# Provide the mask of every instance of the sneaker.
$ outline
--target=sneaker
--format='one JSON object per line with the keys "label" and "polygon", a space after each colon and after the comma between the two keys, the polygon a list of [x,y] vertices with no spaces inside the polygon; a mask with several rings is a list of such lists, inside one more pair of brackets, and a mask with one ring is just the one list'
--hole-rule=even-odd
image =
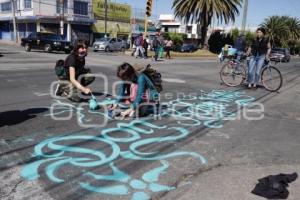
{"label": "sneaker", "polygon": [[252,88],[252,85],[250,84],[249,83],[247,88],[250,89]]}
{"label": "sneaker", "polygon": [[57,86],[54,93],[56,97],[57,96],[62,96],[63,92],[63,90],[60,84],[57,84]]}

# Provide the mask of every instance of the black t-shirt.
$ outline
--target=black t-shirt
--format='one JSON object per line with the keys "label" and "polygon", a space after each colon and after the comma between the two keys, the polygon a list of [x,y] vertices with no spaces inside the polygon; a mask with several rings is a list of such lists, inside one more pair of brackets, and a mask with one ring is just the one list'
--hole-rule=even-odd
{"label": "black t-shirt", "polygon": [[85,73],[85,67],[84,69],[85,63],[85,58],[78,58],[75,54],[71,54],[66,58],[64,66],[68,76],[69,78],[69,67],[74,67],[75,69],[75,78],[77,79],[81,74]]}
{"label": "black t-shirt", "polygon": [[257,38],[253,41],[251,47],[252,51],[252,55],[256,56],[257,55],[263,55],[267,54],[268,48],[269,38],[268,38],[265,37],[260,40]]}

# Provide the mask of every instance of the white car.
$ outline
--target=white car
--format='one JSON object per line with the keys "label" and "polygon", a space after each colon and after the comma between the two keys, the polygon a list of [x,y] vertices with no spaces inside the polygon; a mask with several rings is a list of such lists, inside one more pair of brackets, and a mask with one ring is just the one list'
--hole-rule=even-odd
{"label": "white car", "polygon": [[121,39],[115,38],[111,38],[107,37],[109,38],[102,38],[95,41],[93,45],[93,50],[94,52],[103,51],[107,52],[118,51],[125,51],[126,49],[126,45]]}

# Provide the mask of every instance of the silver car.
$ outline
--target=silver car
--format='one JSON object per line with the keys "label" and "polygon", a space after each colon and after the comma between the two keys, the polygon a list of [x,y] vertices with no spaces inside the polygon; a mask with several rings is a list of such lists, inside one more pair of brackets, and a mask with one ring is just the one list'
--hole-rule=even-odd
{"label": "silver car", "polygon": [[121,39],[115,38],[102,38],[100,39],[95,41],[93,45],[93,50],[94,52],[101,51],[109,52],[116,51],[125,51],[126,49],[126,45]]}

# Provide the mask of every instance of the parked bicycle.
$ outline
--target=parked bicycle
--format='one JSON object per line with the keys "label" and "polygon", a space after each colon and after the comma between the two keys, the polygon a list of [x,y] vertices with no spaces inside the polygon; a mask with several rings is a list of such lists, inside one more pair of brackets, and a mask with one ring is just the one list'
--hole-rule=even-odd
{"label": "parked bicycle", "polygon": [[[247,74],[248,60],[246,64],[247,57],[245,56],[242,58],[239,65],[238,64],[234,56],[232,56],[226,59],[228,60],[223,65],[220,72],[220,77],[223,83],[228,86],[233,87],[234,87],[242,85],[246,80],[247,78]],[[275,63],[274,65],[269,61],[266,60],[262,68],[261,75],[261,82],[265,89],[269,91],[274,92],[278,91],[282,86],[282,81],[283,83],[281,72],[274,66],[279,62],[277,61],[273,63]]]}

